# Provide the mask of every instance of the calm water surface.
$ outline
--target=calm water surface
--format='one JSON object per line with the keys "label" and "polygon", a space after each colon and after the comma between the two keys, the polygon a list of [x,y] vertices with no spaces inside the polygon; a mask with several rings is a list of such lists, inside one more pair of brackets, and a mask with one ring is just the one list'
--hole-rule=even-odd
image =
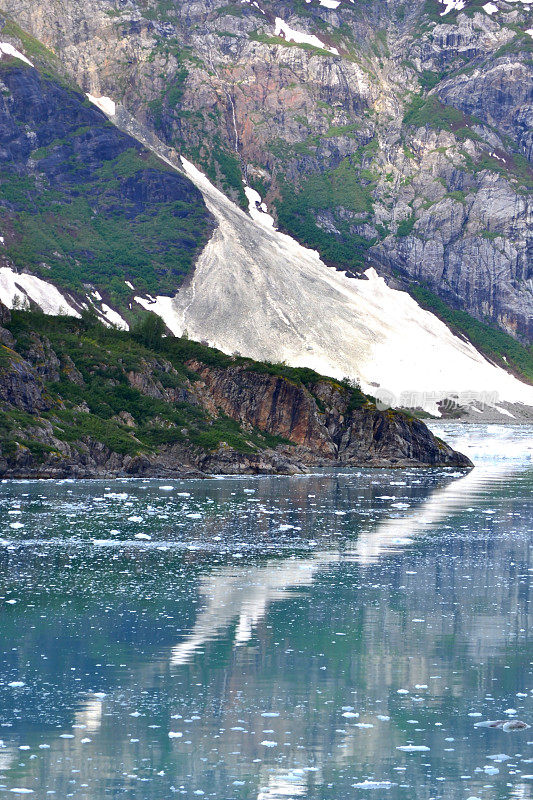
{"label": "calm water surface", "polygon": [[236,478],[195,481],[3,482],[0,492],[0,797],[157,800],[204,797],[226,800],[385,798],[392,800],[533,798],[533,730],[515,733],[475,728],[476,721],[514,716],[533,723],[533,655],[530,594],[533,569],[533,427],[464,426],[438,425],[438,432],[472,455],[479,465],[473,472],[360,470],[292,478]]}

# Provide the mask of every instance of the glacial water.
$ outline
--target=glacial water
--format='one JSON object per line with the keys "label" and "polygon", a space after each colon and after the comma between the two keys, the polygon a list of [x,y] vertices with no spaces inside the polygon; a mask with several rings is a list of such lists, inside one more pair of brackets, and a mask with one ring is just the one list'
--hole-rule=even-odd
{"label": "glacial water", "polygon": [[451,470],[354,470],[297,477],[224,478],[201,481],[142,480],[2,482],[0,492],[0,797],[157,800],[206,797],[222,800],[338,800],[366,798],[398,800],[505,800],[533,798],[533,729],[513,733],[474,727],[479,720],[517,718],[533,723],[533,661],[531,591],[533,568],[533,427],[438,425],[435,430],[475,458],[478,467],[467,475]]}

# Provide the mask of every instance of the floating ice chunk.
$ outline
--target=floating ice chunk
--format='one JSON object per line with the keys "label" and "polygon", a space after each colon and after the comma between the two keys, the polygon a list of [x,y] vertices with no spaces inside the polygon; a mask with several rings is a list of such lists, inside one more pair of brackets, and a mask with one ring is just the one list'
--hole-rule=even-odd
{"label": "floating ice chunk", "polygon": [[260,715],[263,717],[279,717],[279,713],[277,712],[264,712]]}
{"label": "floating ice chunk", "polygon": [[350,719],[353,718],[357,718],[359,717],[359,713],[350,711],[347,711],[342,714],[342,717]]}
{"label": "floating ice chunk", "polygon": [[151,536],[147,534],[141,532],[136,534],[135,533],[135,538],[141,540],[151,540]]}
{"label": "floating ice chunk", "polygon": [[520,720],[510,720],[503,723],[501,729],[505,732],[509,732],[528,729],[532,726]]}
{"label": "floating ice chunk", "polygon": [[128,518],[128,521],[133,522],[142,522],[143,520],[144,519],[140,516],[132,516]]}
{"label": "floating ice chunk", "polygon": [[85,94],[89,100],[108,116],[115,116],[116,112],[116,105],[114,101],[110,98],[106,96],[102,96],[98,97],[89,93]]}
{"label": "floating ice chunk", "polygon": [[172,491],[174,488],[174,486],[170,485],[164,485],[159,487],[160,491]]}
{"label": "floating ice chunk", "polygon": [[405,745],[396,747],[397,750],[405,752],[430,752],[430,747],[422,745]]}
{"label": "floating ice chunk", "polygon": [[8,685],[11,688],[18,688],[22,687],[26,685],[24,681],[11,681],[13,682],[9,682]]}
{"label": "floating ice chunk", "polygon": [[10,789],[11,794],[12,793],[21,794],[28,794],[33,793],[33,789],[15,787],[15,788]]}
{"label": "floating ice chunk", "polygon": [[388,781],[380,781],[365,780],[351,785],[355,788],[374,789],[389,789],[398,784]]}
{"label": "floating ice chunk", "polygon": [[277,746],[278,743],[276,741],[268,740],[262,740],[260,744],[266,747],[272,748]]}
{"label": "floating ice chunk", "polygon": [[172,739],[181,738],[183,737],[183,733],[181,732],[171,731],[168,733],[168,737]]}
{"label": "floating ice chunk", "polygon": [[20,522],[14,522],[9,524],[12,529],[19,529],[24,527],[24,524]]}
{"label": "floating ice chunk", "polygon": [[34,64],[11,44],[4,42],[0,42],[0,52],[5,55],[17,58],[22,61],[26,63],[32,67],[34,67]]}

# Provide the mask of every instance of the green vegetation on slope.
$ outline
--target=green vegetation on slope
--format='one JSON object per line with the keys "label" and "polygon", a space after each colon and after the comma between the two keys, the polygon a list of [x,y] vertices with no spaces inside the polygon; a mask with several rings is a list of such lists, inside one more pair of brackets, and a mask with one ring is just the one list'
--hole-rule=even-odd
{"label": "green vegetation on slope", "polygon": [[[320,174],[311,175],[296,188],[283,183],[281,198],[276,201],[276,206],[279,224],[283,229],[308,246],[318,250],[324,260],[334,266],[359,272],[365,265],[365,252],[375,243],[375,239],[368,240],[350,230],[354,223],[364,223],[372,212],[371,183],[363,179],[358,154],[353,157],[344,159],[336,169]],[[333,215],[335,227],[339,235],[318,225],[316,215],[320,210]],[[346,209],[357,215],[356,219],[348,220],[335,213],[338,208]]]}
{"label": "green vegetation on slope", "polygon": [[479,351],[492,361],[513,372],[522,379],[533,384],[533,346],[522,345],[511,336],[493,325],[477,320],[464,311],[452,308],[434,294],[426,286],[412,286],[409,291],[421,306],[435,314],[455,332],[466,336]]}
{"label": "green vegetation on slope", "polygon": [[477,140],[481,138],[470,128],[475,124],[482,124],[480,120],[453,107],[440,102],[436,96],[425,97],[421,95],[415,95],[412,100],[403,118],[404,124],[416,127],[426,127],[453,132],[457,138],[463,140],[468,138]]}
{"label": "green vegetation on slope", "polygon": [[84,293],[84,284],[92,284],[124,310],[130,293],[124,281],[130,281],[140,293],[175,293],[213,229],[212,222],[199,191],[186,179],[113,126],[78,90],[44,76],[17,59],[3,59],[0,64],[3,91],[0,97],[0,111],[6,121],[0,132],[2,179],[0,183],[0,224],[5,240],[4,254],[21,270],[26,269],[75,292]]}
{"label": "green vegetation on slope", "polygon": [[[323,378],[311,370],[264,363],[228,356],[216,350],[189,340],[163,336],[164,325],[153,315],[147,315],[131,333],[103,327],[90,312],[81,320],[68,317],[50,317],[38,312],[12,311],[10,322],[5,324],[15,338],[16,352],[0,345],[0,376],[10,362],[22,356],[35,363],[35,350],[48,342],[59,360],[59,377],[47,375],[46,391],[52,407],[36,415],[6,406],[0,412],[0,445],[4,455],[20,445],[42,456],[54,449],[39,441],[34,429],[50,423],[56,438],[64,442],[74,443],[91,439],[122,455],[150,454],[161,446],[177,443],[215,451],[223,442],[239,452],[249,453],[287,441],[257,429],[245,430],[235,421],[222,414],[210,415],[197,401],[190,390],[199,378],[188,363],[193,360],[214,368],[243,367],[251,371],[278,376],[310,389]],[[359,389],[343,382],[342,387],[350,394],[350,408],[362,407],[370,401]]]}

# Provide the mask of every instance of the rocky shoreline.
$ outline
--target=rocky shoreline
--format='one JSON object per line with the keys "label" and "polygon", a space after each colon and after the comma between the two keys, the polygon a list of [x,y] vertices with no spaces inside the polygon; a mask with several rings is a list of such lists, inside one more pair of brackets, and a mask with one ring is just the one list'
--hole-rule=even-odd
{"label": "rocky shoreline", "polygon": [[436,437],[420,419],[392,410],[381,411],[359,388],[307,371],[234,357],[187,340],[159,337],[148,347],[142,336],[105,328],[97,322],[2,309],[0,380],[0,478],[189,477],[228,474],[301,474],[317,468],[358,467],[472,467],[470,460]]}

